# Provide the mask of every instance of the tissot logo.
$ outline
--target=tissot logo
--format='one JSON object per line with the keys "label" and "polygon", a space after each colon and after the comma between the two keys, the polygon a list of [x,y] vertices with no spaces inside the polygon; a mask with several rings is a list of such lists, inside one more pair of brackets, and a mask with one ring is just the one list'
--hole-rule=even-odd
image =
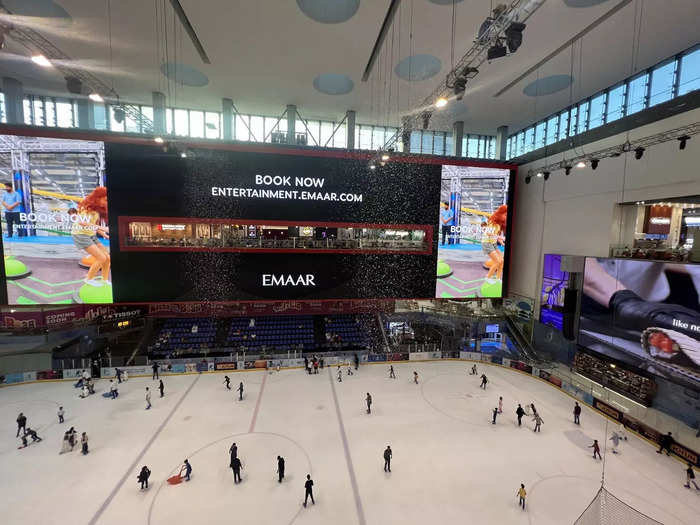
{"label": "tissot logo", "polygon": [[315,281],[315,274],[262,274],[262,287],[286,286],[293,287],[302,286],[311,287],[316,286]]}

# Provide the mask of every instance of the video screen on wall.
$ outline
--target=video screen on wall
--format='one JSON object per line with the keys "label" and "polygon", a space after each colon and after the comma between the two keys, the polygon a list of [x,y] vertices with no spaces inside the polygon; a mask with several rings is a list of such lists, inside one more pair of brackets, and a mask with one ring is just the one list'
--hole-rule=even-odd
{"label": "video screen on wall", "polygon": [[680,380],[685,383],[700,384],[700,265],[637,260],[586,257],[579,335],[579,344],[607,356],[631,364],[665,378]]}
{"label": "video screen on wall", "polygon": [[[503,279],[509,171],[413,162],[392,162],[370,171],[366,159],[282,152],[270,153],[192,148],[186,150],[150,145],[4,135],[4,145],[21,152],[25,163],[20,169],[0,153],[0,173],[3,177],[3,247],[8,304],[108,303],[317,299],[366,299],[499,296]],[[452,215],[447,239],[448,253],[438,256],[438,239],[446,208],[441,205],[441,186],[449,185],[462,193],[444,196]]]}
{"label": "video screen on wall", "polygon": [[540,304],[540,323],[563,330],[565,292],[568,286],[569,278],[569,272],[561,270],[562,255],[556,254],[545,254],[544,258],[543,273]]}

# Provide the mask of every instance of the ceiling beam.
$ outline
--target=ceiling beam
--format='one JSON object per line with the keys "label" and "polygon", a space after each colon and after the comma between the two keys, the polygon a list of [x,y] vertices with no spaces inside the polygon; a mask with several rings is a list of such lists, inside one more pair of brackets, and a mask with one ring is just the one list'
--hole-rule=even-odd
{"label": "ceiling beam", "polygon": [[204,48],[186,14],[179,0],[170,0],[170,3],[175,13],[178,17],[181,23],[204,64],[212,64]]}
{"label": "ceiling beam", "polygon": [[362,77],[362,81],[365,82],[369,79],[374,65],[380,52],[385,39],[392,24],[397,10],[402,0],[391,0],[388,10],[374,45]]}

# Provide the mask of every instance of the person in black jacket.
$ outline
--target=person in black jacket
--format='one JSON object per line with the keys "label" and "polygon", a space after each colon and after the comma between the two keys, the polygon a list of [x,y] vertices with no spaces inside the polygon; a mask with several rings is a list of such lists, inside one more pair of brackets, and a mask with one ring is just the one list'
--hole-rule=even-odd
{"label": "person in black jacket", "polygon": [[387,472],[391,472],[391,468],[390,465],[392,457],[392,451],[389,445],[388,444],[383,454],[384,462],[384,471]]}
{"label": "person in black jacket", "polygon": [[674,441],[671,432],[668,432],[667,435],[662,435],[659,441],[660,446],[656,453],[661,454],[665,448],[667,456],[670,456],[671,452],[671,448],[670,448]]}
{"label": "person in black jacket", "polygon": [[22,414],[24,413],[20,413],[16,421],[18,426],[17,431],[16,437],[19,437],[20,430],[22,430],[24,435],[25,432],[26,434],[26,424],[27,418]]}
{"label": "person in black jacket", "polygon": [[488,382],[487,376],[484,374],[482,374],[481,379],[482,381],[480,387],[484,389],[486,389],[486,386]]}
{"label": "person in black jacket", "polygon": [[153,373],[152,380],[159,379],[159,366],[157,362],[153,362],[152,367]]}
{"label": "person in black jacket", "polygon": [[240,382],[238,390],[239,394],[239,401],[242,400],[242,397],[244,389],[243,382]]}
{"label": "person in black jacket", "polygon": [[231,390],[230,383],[230,378],[226,375],[225,374],[224,384],[225,384],[227,389],[230,390]]}
{"label": "person in black jacket", "polygon": [[160,397],[162,398],[164,395],[164,385],[162,380],[163,379],[159,380],[159,388],[158,386],[160,393]]}
{"label": "person in black jacket", "polygon": [[241,478],[240,473],[242,466],[240,459],[232,454],[231,457],[230,467],[233,471],[234,479],[234,483],[238,483],[241,482]]}
{"label": "person in black jacket", "polygon": [[577,401],[576,403],[575,401],[574,413],[573,411],[574,417],[574,423],[576,424],[580,424],[580,420],[579,420],[581,412],[581,408]]}
{"label": "person in black jacket", "polygon": [[522,418],[525,414],[525,412],[521,405],[522,404],[518,404],[518,408],[516,409],[516,413],[518,421],[518,426],[521,426],[521,422]]}
{"label": "person in black jacket", "polygon": [[137,481],[140,482],[142,491],[144,488],[148,489],[148,480],[150,476],[151,472],[148,468],[147,466],[143,466],[137,478]]}
{"label": "person in black jacket", "polygon": [[284,478],[285,464],[285,460],[281,456],[277,456],[278,467],[277,471],[278,475],[278,482],[281,483]]}
{"label": "person in black jacket", "polygon": [[314,483],[309,474],[307,474],[307,479],[305,483],[305,499],[303,505],[305,507],[306,507],[309,496],[311,499],[313,504],[315,505],[315,501],[313,495],[313,487]]}
{"label": "person in black jacket", "polygon": [[366,398],[367,410],[368,415],[369,414],[371,414],[371,411],[372,397],[368,391]]}

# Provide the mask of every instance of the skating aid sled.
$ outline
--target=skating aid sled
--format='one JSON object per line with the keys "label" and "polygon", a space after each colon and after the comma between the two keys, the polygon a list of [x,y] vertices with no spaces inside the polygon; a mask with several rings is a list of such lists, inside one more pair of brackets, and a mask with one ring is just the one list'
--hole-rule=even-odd
{"label": "skating aid sled", "polygon": [[171,477],[167,479],[167,483],[172,485],[176,485],[181,483],[183,480],[182,474],[184,471],[184,466],[177,475],[171,476]]}

